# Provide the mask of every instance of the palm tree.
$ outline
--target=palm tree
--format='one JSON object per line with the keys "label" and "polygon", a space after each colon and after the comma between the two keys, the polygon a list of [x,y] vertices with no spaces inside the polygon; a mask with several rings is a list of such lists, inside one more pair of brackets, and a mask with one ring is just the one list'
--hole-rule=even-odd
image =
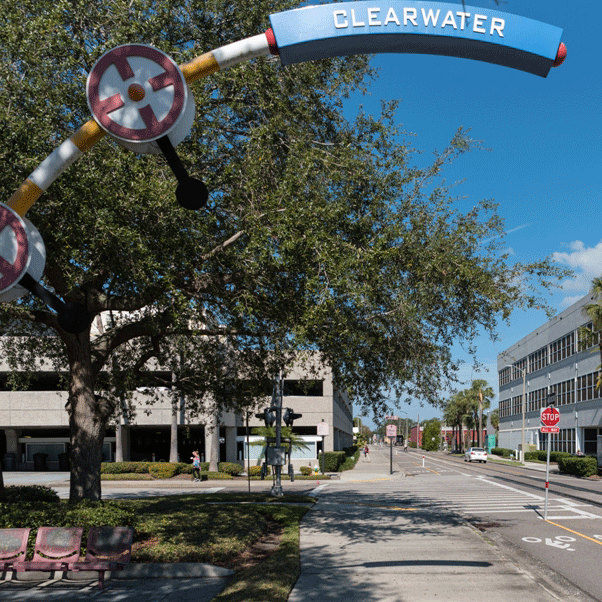
{"label": "palm tree", "polygon": [[[599,370],[602,368],[602,287],[602,277],[593,278],[592,285],[592,294],[596,297],[597,301],[595,303],[591,303],[585,306],[584,310],[587,315],[592,321],[592,331],[590,334],[592,342],[596,341],[598,346],[601,362]],[[602,371],[601,371],[598,379],[597,386],[599,389],[602,385]]]}
{"label": "palm tree", "polygon": [[466,391],[461,391],[454,394],[446,404],[444,413],[444,417],[447,424],[451,425],[453,429],[454,441],[456,441],[456,434],[455,429],[457,428],[460,435],[460,445],[461,451],[464,446],[464,440],[463,433],[465,417],[468,413],[468,406],[469,408],[467,393]]}
{"label": "palm tree", "polygon": [[471,407],[475,424],[478,424],[478,446],[483,448],[482,432],[483,434],[483,423],[482,419],[483,415],[483,410],[489,409],[494,393],[493,389],[488,384],[485,380],[478,379],[473,381],[469,393],[471,400]]}

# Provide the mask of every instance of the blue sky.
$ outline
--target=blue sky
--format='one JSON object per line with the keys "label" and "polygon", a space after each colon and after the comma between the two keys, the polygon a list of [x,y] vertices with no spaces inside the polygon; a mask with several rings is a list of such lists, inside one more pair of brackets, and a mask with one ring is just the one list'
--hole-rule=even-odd
{"label": "blue sky", "polygon": [[[553,255],[560,265],[569,267],[575,271],[575,277],[561,283],[562,288],[546,296],[549,303],[558,313],[587,293],[593,277],[602,275],[602,220],[600,216],[602,139],[602,88],[599,65],[595,61],[600,55],[599,28],[602,21],[602,3],[597,0],[570,2],[555,0],[501,0],[498,7],[493,0],[466,0],[466,6],[478,6],[515,14],[562,28],[568,52],[564,64],[543,78],[505,67],[463,59],[422,55],[376,55],[373,64],[380,68],[380,76],[369,97],[354,100],[348,107],[352,113],[361,101],[367,113],[378,112],[381,99],[401,99],[397,122],[414,135],[413,147],[423,150],[426,160],[434,149],[443,149],[459,126],[470,128],[471,137],[482,141],[488,151],[475,151],[460,158],[446,174],[448,183],[466,179],[455,189],[456,195],[468,197],[460,202],[466,210],[483,198],[493,198],[500,204],[499,213],[505,219],[507,249],[517,260],[530,261]],[[482,377],[497,391],[496,355],[548,320],[543,311],[515,312],[510,326],[500,325],[499,341],[494,344],[484,337],[479,341],[479,360],[489,368],[489,372],[473,373],[469,366],[460,375],[467,381]],[[435,408],[423,407],[417,402],[401,408],[415,420],[419,413],[421,419],[441,415]],[[497,407],[497,397],[491,407]]]}

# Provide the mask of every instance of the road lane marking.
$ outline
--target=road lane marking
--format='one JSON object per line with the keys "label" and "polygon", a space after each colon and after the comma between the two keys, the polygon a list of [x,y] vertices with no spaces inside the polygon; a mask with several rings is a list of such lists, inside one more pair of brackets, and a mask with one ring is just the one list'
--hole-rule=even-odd
{"label": "road lane marking", "polygon": [[593,538],[564,526],[554,522],[547,520],[546,522],[550,524],[558,527],[581,537],[588,540],[593,542],[599,545],[602,545],[602,541]]}

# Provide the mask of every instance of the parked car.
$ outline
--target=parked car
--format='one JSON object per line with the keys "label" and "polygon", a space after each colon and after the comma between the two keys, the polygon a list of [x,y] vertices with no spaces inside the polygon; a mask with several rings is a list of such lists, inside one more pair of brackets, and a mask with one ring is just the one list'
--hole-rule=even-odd
{"label": "parked car", "polygon": [[476,447],[472,447],[467,449],[464,456],[464,460],[469,462],[476,461],[487,463],[487,452],[482,448]]}

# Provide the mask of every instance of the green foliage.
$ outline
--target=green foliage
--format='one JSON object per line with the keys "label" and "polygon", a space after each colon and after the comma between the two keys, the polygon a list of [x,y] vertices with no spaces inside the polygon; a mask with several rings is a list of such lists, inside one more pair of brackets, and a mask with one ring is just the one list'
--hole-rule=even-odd
{"label": "green foliage", "polygon": [[[178,463],[177,464],[177,474],[192,474],[192,472],[193,468],[191,464],[183,463],[184,462],[180,462]],[[208,465],[209,463],[201,463],[201,470],[208,470]],[[207,465],[204,469],[202,466],[203,464]]]}
{"label": "green foliage", "polygon": [[[259,477],[261,472],[261,466],[250,466],[248,469],[248,475],[252,477]],[[269,476],[271,473],[271,467],[267,465],[267,475]]]}
{"label": "green foliage", "polygon": [[12,504],[0,503],[0,528],[23,527],[29,527],[35,530],[41,526],[82,526],[86,529],[92,526],[111,526],[130,525],[135,526],[137,522],[136,513],[132,508],[115,501],[109,501],[93,502],[85,500],[75,504],[64,502],[50,504],[42,502],[31,502],[19,504]]}
{"label": "green foliage", "polygon": [[4,488],[4,497],[1,501],[7,504],[20,504],[34,502],[59,503],[60,499],[57,493],[52,489],[46,486],[34,485],[21,486],[11,485]]}
{"label": "green foliage", "polygon": [[[85,303],[93,318],[111,313],[113,322],[102,337],[68,336],[59,327],[56,314],[30,295],[0,307],[0,327],[22,337],[0,337],[1,352],[11,368],[30,366],[44,353],[56,371],[69,373],[72,438],[72,492],[100,496],[99,440],[116,407],[127,414],[132,392],[151,359],[171,376],[166,381],[154,374],[149,402],[167,385],[176,401],[184,391],[190,411],[214,410],[213,405],[249,408],[263,393],[260,385],[266,376],[317,348],[339,385],[366,411],[385,409],[390,395],[417,397],[436,404],[458,368],[450,351],[456,341],[469,343],[484,331],[492,335],[515,308],[544,305],[526,286],[531,276],[545,287],[560,274],[546,261],[522,265],[504,253],[504,226],[491,200],[462,207],[444,181],[444,169],[453,159],[478,146],[461,128],[429,165],[414,160],[412,142],[398,126],[397,103],[383,103],[381,114],[346,118],[342,102],[352,93],[363,92],[375,74],[365,54],[282,67],[273,58],[259,58],[191,84],[198,109],[191,134],[177,150],[192,176],[202,175],[212,195],[207,207],[197,212],[185,211],[174,202],[175,179],[161,156],[127,153],[105,137],[54,183],[27,214],[44,237],[47,259],[44,283],[66,300]],[[0,175],[0,197],[7,200],[44,158],[90,118],[85,92],[86,76],[99,56],[116,45],[134,42],[159,47],[181,65],[207,51],[266,31],[271,13],[298,7],[298,0],[237,0],[235,19],[231,0],[183,3],[176,0],[113,0],[109,3],[3,0],[0,12],[0,162],[7,167]],[[223,348],[254,388],[237,387],[232,373],[224,370]],[[91,437],[82,423],[99,425]]]}
{"label": "green foliage", "polygon": [[152,463],[148,462],[103,462],[101,465],[101,474],[119,474],[130,473],[149,474],[149,468]]}
{"label": "green foliage", "polygon": [[494,447],[491,451],[492,454],[503,457],[504,458],[510,458],[511,454],[514,454],[514,450],[511,450],[506,448]]}
{"label": "green foliage", "polygon": [[[559,463],[563,458],[572,457],[572,454],[568,452],[551,451],[550,454],[550,461],[552,462]],[[544,456],[544,460],[546,459]]]}
{"label": "green foliage", "polygon": [[441,436],[441,422],[436,419],[429,420],[424,428],[422,439],[422,449],[429,451],[435,451],[439,448]]}
{"label": "green foliage", "polygon": [[[542,462],[547,462],[547,450],[538,450],[531,452],[525,452],[525,461],[531,461],[536,460]],[[569,457],[573,455],[568,452],[550,451],[550,461],[556,463],[562,458]]]}
{"label": "green foliage", "polygon": [[563,456],[558,458],[558,467],[561,473],[584,477],[588,477],[597,474],[598,469],[596,457],[574,457],[570,456]]}
{"label": "green foliage", "polygon": [[320,453],[318,459],[318,465],[321,471],[325,473],[328,472],[338,472],[346,457],[346,453],[339,451]]}
{"label": "green foliage", "polygon": [[361,450],[359,446],[356,445],[344,448],[345,458],[339,469],[341,472],[353,469],[359,460],[361,454]]}
{"label": "green foliage", "polygon": [[178,474],[178,463],[162,463],[158,462],[156,463],[151,463],[148,468],[149,472],[153,478],[161,479],[172,478]]}
{"label": "green foliage", "polygon": [[201,471],[201,477],[203,481],[208,479],[213,480],[229,480],[234,478],[232,475],[222,472]]}
{"label": "green foliage", "polygon": [[220,462],[218,466],[219,473],[225,473],[232,476],[238,476],[244,471],[244,467],[238,463]]}
{"label": "green foliage", "polygon": [[312,474],[314,472],[313,471],[312,467],[308,466],[301,466],[300,469],[300,473],[305,476],[308,476]]}

